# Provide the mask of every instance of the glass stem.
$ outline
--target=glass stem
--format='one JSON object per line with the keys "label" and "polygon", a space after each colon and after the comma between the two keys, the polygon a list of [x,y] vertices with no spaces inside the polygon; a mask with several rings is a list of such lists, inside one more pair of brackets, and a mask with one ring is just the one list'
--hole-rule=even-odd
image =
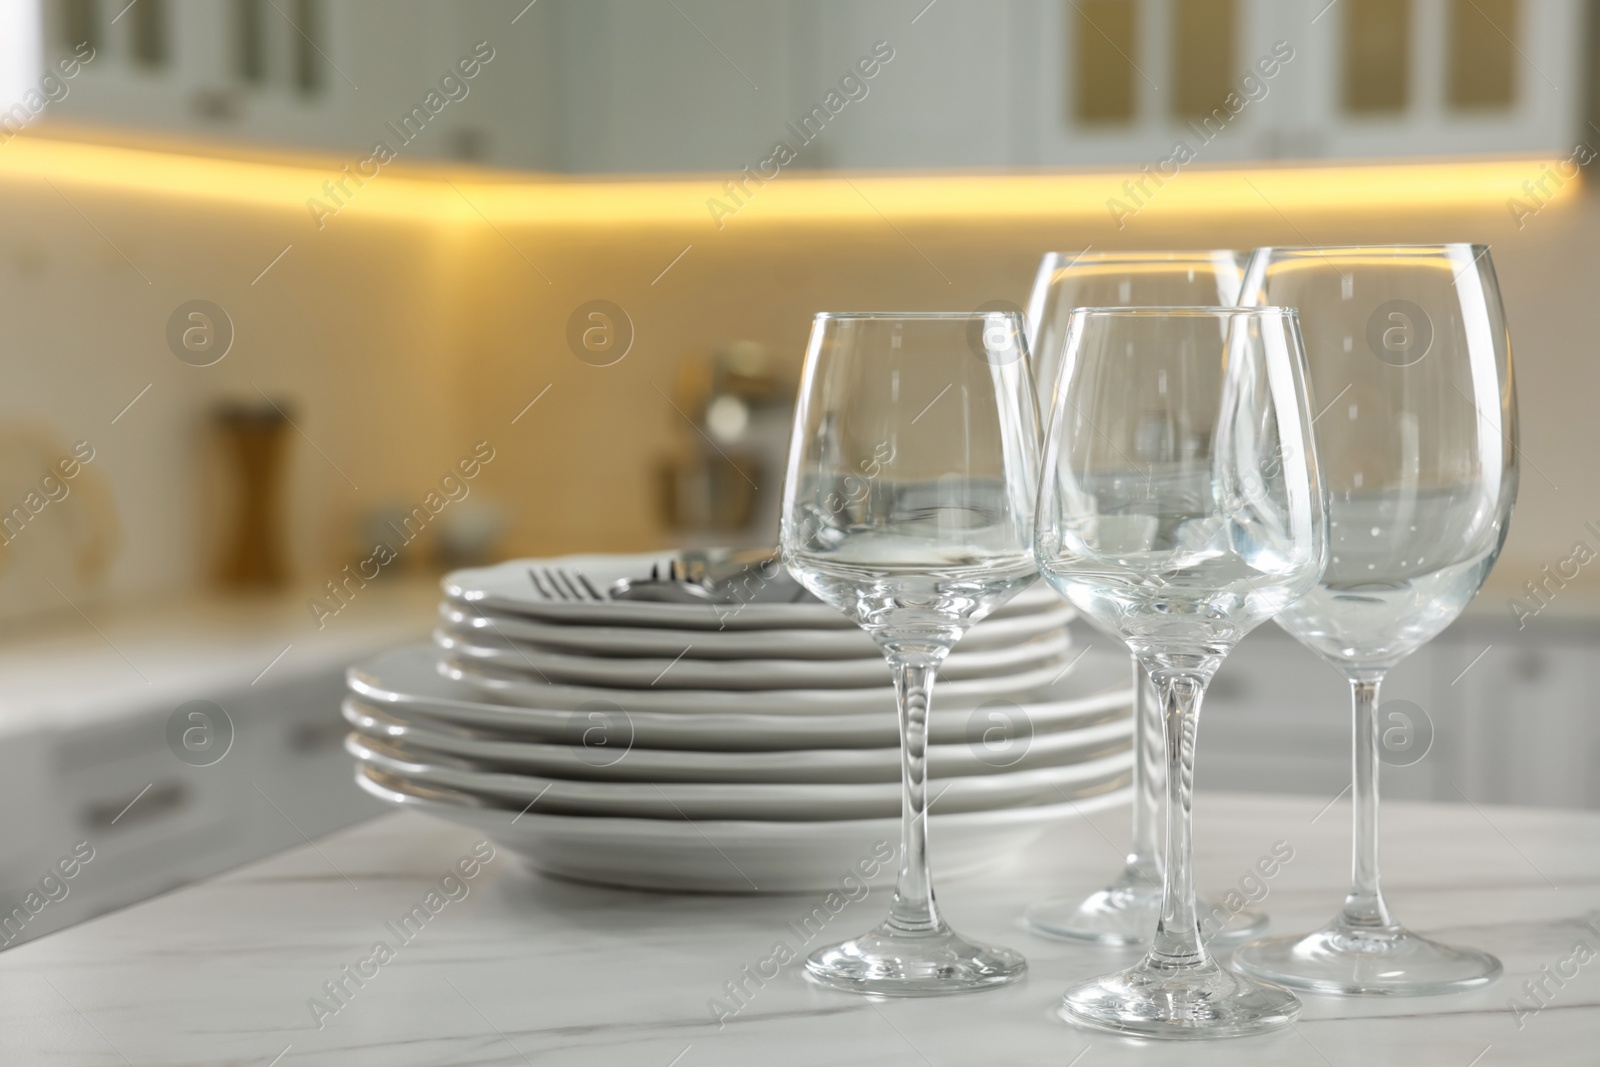
{"label": "glass stem", "polygon": [[1201,941],[1194,890],[1192,820],[1194,749],[1197,721],[1208,677],[1200,672],[1164,670],[1156,677],[1165,742],[1167,807],[1165,870],[1162,910],[1147,962],[1151,966],[1169,969],[1195,967],[1208,959]]}
{"label": "glass stem", "polygon": [[1339,920],[1339,926],[1351,931],[1374,931],[1394,925],[1380,889],[1378,848],[1379,760],[1380,728],[1377,712],[1382,675],[1351,681],[1353,712],[1353,828],[1352,886]]}
{"label": "glass stem", "polygon": [[928,718],[931,694],[938,664],[942,657],[908,656],[903,654],[892,657],[890,663],[895,675],[902,768],[902,838],[901,861],[894,898],[887,924],[906,933],[927,933],[943,926],[934,898],[928,855],[927,798],[926,794]]}
{"label": "glass stem", "polygon": [[1163,882],[1157,822],[1160,816],[1161,766],[1164,747],[1161,702],[1157,699],[1151,678],[1135,656],[1132,660],[1134,692],[1133,723],[1134,760],[1131,787],[1133,794],[1131,839],[1121,883],[1130,886],[1158,886]]}

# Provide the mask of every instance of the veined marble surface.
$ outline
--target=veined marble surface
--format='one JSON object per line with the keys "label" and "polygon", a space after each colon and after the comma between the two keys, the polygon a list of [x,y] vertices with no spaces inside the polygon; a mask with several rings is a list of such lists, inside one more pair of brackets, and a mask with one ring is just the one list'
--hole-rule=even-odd
{"label": "veined marble surface", "polygon": [[[411,814],[390,816],[0,954],[0,1063],[7,1065],[257,1065],[484,1065],[696,1067],[707,1065],[1104,1065],[1127,1064],[1461,1067],[1600,1064],[1600,814],[1397,802],[1384,809],[1385,886],[1401,919],[1429,934],[1491,950],[1507,972],[1488,989],[1458,996],[1388,1000],[1309,997],[1295,1027],[1264,1037],[1195,1043],[1149,1043],[1077,1031],[1052,1015],[1060,992],[1073,981],[1128,965],[1136,954],[1038,940],[1019,926],[1022,907],[1042,894],[1091,891],[1116,870],[1127,827],[1123,808],[1063,828],[1008,869],[941,885],[940,903],[959,930],[1024,950],[1033,969],[1021,985],[968,996],[878,1002],[809,985],[798,965],[763,962],[859,931],[881,919],[888,893],[759,897],[665,896],[576,885],[530,875],[502,850],[465,880],[479,835]],[[1342,901],[1348,869],[1348,802],[1202,795],[1197,808],[1201,888],[1219,898],[1281,840],[1295,855],[1265,886],[1274,932],[1302,931],[1327,919]],[[1518,1014],[1511,1005],[1539,1006],[1522,986],[1546,967],[1576,975],[1546,984],[1541,1011]],[[801,923],[816,908],[828,919],[819,936]],[[400,918],[418,906],[428,917],[397,933]],[[1571,963],[1579,941],[1592,949],[1587,963]],[[333,999],[324,984],[342,979],[346,992]],[[735,1012],[718,1025],[714,1001]],[[343,968],[370,973],[358,986]],[[743,983],[736,1001],[726,983]]]}

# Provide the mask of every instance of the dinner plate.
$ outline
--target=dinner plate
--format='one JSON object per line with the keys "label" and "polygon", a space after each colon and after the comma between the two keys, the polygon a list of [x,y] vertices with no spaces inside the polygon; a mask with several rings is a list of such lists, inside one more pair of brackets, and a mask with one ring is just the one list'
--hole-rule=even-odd
{"label": "dinner plate", "polygon": [[[745,603],[694,605],[622,600],[578,601],[551,599],[541,593],[529,574],[533,568],[560,570],[586,579],[594,589],[604,592],[620,579],[648,577],[653,565],[664,568],[674,558],[670,553],[633,555],[577,555],[545,559],[519,559],[491,566],[458,570],[445,576],[442,585],[446,596],[460,605],[569,624],[628,625],[693,630],[796,629],[800,628],[853,629],[856,625],[834,608],[815,600],[785,604]],[[1061,603],[1058,595],[1037,581],[995,612],[995,617],[1010,617],[1054,609]]]}
{"label": "dinner plate", "polygon": [[[549,650],[595,655],[677,657],[712,660],[766,658],[817,660],[882,659],[882,652],[858,626],[845,629],[698,630],[688,639],[682,629],[623,626],[553,624],[518,615],[490,612],[446,600],[438,607],[442,627],[461,636],[482,635],[478,643],[526,642]],[[963,637],[954,654],[1000,647],[1064,627],[1076,617],[1075,609],[1060,599],[1054,607],[1029,614],[981,620]]]}
{"label": "dinner plate", "polygon": [[[378,741],[353,732],[346,737],[345,749],[357,759],[399,780],[437,786],[504,802],[539,803],[544,811],[556,814],[688,819],[827,820],[889,817],[901,808],[900,782],[832,783],[600,782],[483,770],[451,757],[437,756],[430,760],[400,742]],[[1075,792],[1119,785],[1132,767],[1133,752],[1125,747],[1121,751],[1062,766],[984,775],[972,775],[930,782],[930,810],[967,811],[1045,803],[1057,798],[1072,799]]]}
{"label": "dinner plate", "polygon": [[[493,642],[440,629],[434,632],[435,647],[463,662],[542,682],[664,691],[690,689],[729,691],[796,689],[825,690],[892,686],[893,675],[883,656],[844,660],[816,660],[777,658],[737,660],[698,660],[687,657],[694,644],[688,637],[673,657],[631,657],[595,656],[548,650],[519,642]],[[1010,675],[1045,664],[1064,664],[1071,640],[1064,626],[993,650],[953,651],[938,670],[943,683]]]}
{"label": "dinner plate", "polygon": [[[439,674],[433,646],[415,645],[389,650],[348,669],[349,690],[363,703],[400,714],[419,713],[453,724],[558,744],[578,744],[599,718],[618,734],[614,743],[641,747],[729,751],[837,748],[893,748],[899,744],[893,700],[886,695],[879,714],[844,713],[799,716],[772,711],[766,694],[748,695],[721,710],[691,713],[638,710],[609,702],[576,700],[565,707],[533,708],[483,700],[470,688]],[[965,743],[1001,715],[1040,733],[1127,710],[1133,699],[1128,657],[1084,648],[1065,671],[1039,686],[1003,697],[969,694],[959,702],[947,698],[946,687],[936,685],[929,723],[931,744]]]}
{"label": "dinner plate", "polygon": [[[378,740],[404,743],[415,751],[460,759],[481,767],[572,779],[657,782],[899,782],[901,772],[899,748],[821,749],[768,752],[737,752],[647,748],[625,745],[619,725],[601,718],[578,723],[565,744],[509,739],[495,732],[464,728],[420,715],[386,712],[348,697],[342,705],[343,716],[359,733]],[[1132,733],[1131,716],[1119,712],[1050,732],[1033,732],[1031,724],[980,718],[973,723],[965,742],[928,745],[929,775],[938,778],[1029,769],[1088,759],[1127,747]]]}
{"label": "dinner plate", "polygon": [[[806,891],[838,891],[844,899],[859,900],[858,885],[892,883],[897,869],[900,817],[820,822],[771,822],[740,820],[674,820],[552,815],[518,805],[498,806],[445,789],[404,785],[369,769],[357,767],[356,782],[365,792],[398,806],[479,831],[544,874],[580,881],[648,890],[732,893],[790,893]],[[1040,806],[965,813],[929,813],[930,857],[941,881],[1002,869],[1053,827],[1130,801],[1130,790],[1121,788],[1088,797]],[[849,924],[855,928],[876,920],[876,905]]]}
{"label": "dinner plate", "polygon": [[[768,713],[792,716],[858,714],[878,714],[895,709],[894,690],[887,677],[877,686],[829,689],[809,688],[766,689],[759,692],[707,689],[628,688],[545,682],[519,671],[446,653],[439,656],[436,669],[446,678],[463,683],[496,701],[522,707],[567,710],[603,706],[635,711],[692,714],[741,712],[755,706]],[[939,680],[934,696],[948,707],[972,707],[984,700],[1012,696],[1048,683],[1071,667],[1071,658],[1063,655],[1060,659],[981,678]]]}

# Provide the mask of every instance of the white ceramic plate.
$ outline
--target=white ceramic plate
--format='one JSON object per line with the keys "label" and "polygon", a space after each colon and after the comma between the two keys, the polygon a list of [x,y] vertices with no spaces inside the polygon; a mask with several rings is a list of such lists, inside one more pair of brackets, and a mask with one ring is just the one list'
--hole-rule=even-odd
{"label": "white ceramic plate", "polygon": [[[345,750],[366,764],[402,780],[443,787],[507,803],[537,803],[553,814],[657,818],[789,820],[826,820],[890,817],[901,808],[901,790],[899,782],[837,783],[597,782],[482,770],[446,756],[430,760],[400,743],[373,740],[354,733],[346,737]],[[1074,799],[1080,791],[1119,786],[1132,765],[1132,750],[1128,750],[1065,766],[930,781],[930,810],[967,811],[1048,803],[1055,799]]]}
{"label": "white ceramic plate", "polygon": [[[655,658],[583,655],[547,650],[520,643],[510,644],[466,638],[442,629],[434,631],[435,646],[464,665],[472,664],[533,682],[639,689],[674,690],[762,691],[788,689],[826,690],[892,686],[892,674],[883,656],[844,660],[768,659],[722,660],[691,660],[692,640],[687,640],[673,657]],[[938,671],[941,682],[1000,677],[1051,663],[1064,664],[1071,641],[1066,628],[1061,628],[993,650],[953,651]]]}
{"label": "white ceramic plate", "polygon": [[[447,600],[440,603],[440,620],[444,628],[480,644],[528,643],[550,650],[593,655],[677,657],[709,660],[771,658],[815,660],[882,659],[882,653],[861,629],[700,630],[688,635],[681,629],[617,626],[552,624],[510,614],[487,612]],[[1004,647],[1065,626],[1077,615],[1071,606],[1060,600],[1054,608],[1022,615],[985,619],[974,626],[962,639],[954,654]]]}
{"label": "white ceramic plate", "polygon": [[[648,577],[654,564],[664,566],[674,558],[668,553],[633,555],[578,555],[545,559],[519,559],[487,567],[458,570],[443,578],[445,596],[462,605],[561,623],[705,630],[795,629],[804,628],[847,629],[855,625],[836,609],[815,601],[790,604],[755,603],[699,606],[632,601],[570,601],[546,599],[530,579],[530,568],[555,568],[587,578],[595,589],[605,593],[619,579]],[[995,612],[995,617],[1008,617],[1053,609],[1061,603],[1059,595],[1037,581]]]}
{"label": "white ceramic plate", "polygon": [[[900,781],[899,748],[797,750],[774,752],[727,752],[645,748],[627,745],[619,724],[601,719],[577,722],[567,745],[513,740],[489,731],[466,729],[421,716],[385,712],[348,697],[341,706],[344,717],[358,732],[376,740],[403,743],[415,751],[462,760],[481,767],[562,778],[606,781],[803,783]],[[1119,714],[1107,721],[1095,720],[1050,732],[1033,732],[1031,724],[978,720],[966,742],[928,745],[929,775],[934,778],[1019,771],[1083,760],[1127,748],[1132,730],[1131,716]]]}
{"label": "white ceramic plate", "polygon": [[[574,817],[488,806],[467,796],[423,787],[400,788],[398,783],[358,767],[355,781],[364,791],[399,806],[480,831],[545,874],[587,882],[650,890],[731,893],[789,893],[814,890],[850,890],[861,882],[882,884],[893,881],[898,861],[899,818],[818,822],[703,821]],[[930,814],[930,857],[941,881],[999,869],[1057,825],[1129,802],[1130,790],[1120,789],[1079,800],[1043,806],[957,814]],[[882,909],[875,903],[850,925],[864,927],[877,919]]]}
{"label": "white ceramic plate", "polygon": [[[495,701],[530,708],[566,710],[605,706],[627,710],[690,714],[742,712],[755,706],[768,714],[795,716],[857,714],[880,714],[895,707],[894,690],[888,679],[872,687],[826,689],[816,688],[767,689],[759,692],[705,689],[628,688],[545,683],[525,673],[441,653],[437,670],[449,679],[463,683]],[[1071,668],[1070,656],[1031,667],[1025,666],[987,677],[940,681],[933,694],[947,706],[974,706],[986,699],[1010,697],[1045,684]]]}
{"label": "white ceramic plate", "polygon": [[[616,743],[640,747],[732,751],[843,748],[893,748],[899,744],[893,701],[887,697],[878,714],[821,714],[798,716],[772,711],[765,695],[748,695],[726,710],[698,713],[644,711],[609,703],[575,701],[565,707],[531,708],[481,700],[472,689],[438,674],[435,650],[427,644],[392,649],[348,669],[349,689],[360,701],[401,716],[418,713],[456,725],[558,744],[582,744],[581,735],[594,725],[597,712],[606,721],[619,723]],[[963,744],[987,727],[995,714],[1030,723],[1038,733],[1123,712],[1132,704],[1131,674],[1127,656],[1084,649],[1069,670],[1051,683],[998,699],[977,692],[960,701],[950,699],[945,687],[936,686],[930,720],[930,742]]]}

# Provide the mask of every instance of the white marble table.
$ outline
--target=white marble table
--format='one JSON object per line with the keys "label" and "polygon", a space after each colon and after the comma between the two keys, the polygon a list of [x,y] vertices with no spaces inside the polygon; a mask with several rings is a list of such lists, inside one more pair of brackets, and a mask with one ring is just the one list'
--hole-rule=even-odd
{"label": "white marble table", "polygon": [[[719,1027],[709,1001],[736,1006],[724,986],[772,955],[777,941],[801,947],[795,925],[824,895],[730,898],[651,895],[566,884],[529,875],[502,851],[438,909],[362,986],[347,977],[342,1005],[323,986],[371,955],[375,942],[401,943],[390,924],[426,898],[447,869],[472,853],[477,834],[407,814],[387,817],[0,954],[0,1063],[7,1065],[445,1065],[639,1065],[647,1067],[830,1065],[1125,1064],[1482,1067],[1600,1063],[1600,956],[1545,995],[1547,1006],[1518,1020],[1508,1002],[1535,1003],[1520,987],[1545,966],[1558,967],[1581,940],[1600,953],[1600,815],[1462,805],[1389,805],[1384,850],[1390,899],[1404,919],[1422,930],[1491,950],[1506,963],[1506,975],[1486,990],[1459,996],[1386,1001],[1310,998],[1295,1028],[1264,1037],[1196,1044],[1150,1044],[1076,1031],[1052,1017],[1057,996],[1071,981],[1122,965],[1129,954],[1041,941],[1019,927],[1021,907],[1047,890],[1087,891],[1115,868],[1126,827],[1122,809],[1062,830],[1011,869],[944,885],[940,900],[961,930],[1026,950],[1033,970],[1021,985],[967,997],[875,1002],[809,985],[791,964],[761,986],[746,979],[747,1002]],[[1343,897],[1349,806],[1302,799],[1202,796],[1198,808],[1201,884],[1218,896],[1279,840],[1295,849],[1262,903],[1281,932],[1326,919]],[[888,891],[879,889],[833,916],[824,936],[849,934],[879,918]],[[316,1020],[311,997],[339,1010]]]}

